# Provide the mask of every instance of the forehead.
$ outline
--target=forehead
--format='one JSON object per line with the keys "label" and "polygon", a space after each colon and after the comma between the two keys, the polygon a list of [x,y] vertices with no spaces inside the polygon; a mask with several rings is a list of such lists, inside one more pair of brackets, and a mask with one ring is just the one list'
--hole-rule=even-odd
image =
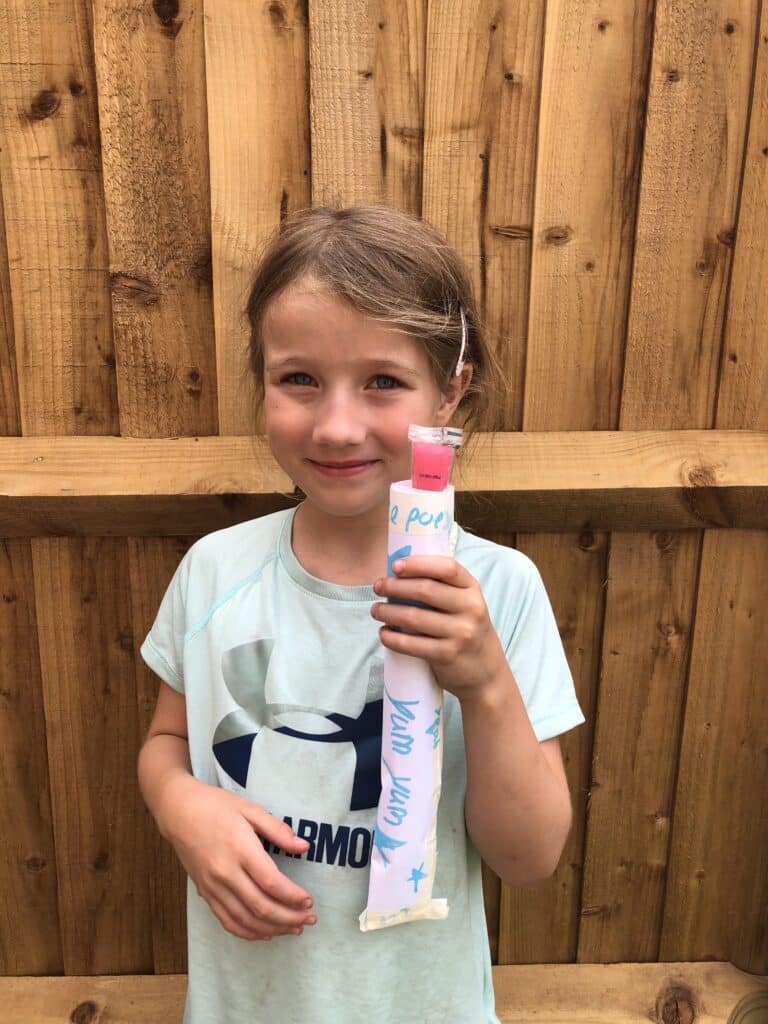
{"label": "forehead", "polygon": [[348,360],[357,357],[378,357],[399,360],[426,370],[431,365],[423,344],[396,327],[379,322],[359,312],[348,303],[318,286],[307,284],[290,285],[268,305],[263,321],[263,339],[266,359],[291,356],[321,356],[326,359],[338,356]]}

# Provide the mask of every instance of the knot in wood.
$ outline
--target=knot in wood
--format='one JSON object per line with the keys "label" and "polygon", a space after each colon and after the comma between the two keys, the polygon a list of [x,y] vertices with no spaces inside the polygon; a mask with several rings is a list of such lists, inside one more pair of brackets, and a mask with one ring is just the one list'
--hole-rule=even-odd
{"label": "knot in wood", "polygon": [[544,240],[545,244],[560,245],[566,244],[571,239],[573,234],[572,229],[568,226],[557,226],[547,229],[544,233]]}
{"label": "knot in wood", "polygon": [[109,860],[108,852],[104,850],[99,850],[92,864],[94,870],[99,871],[103,871],[107,868]]}
{"label": "knot in wood", "polygon": [[149,280],[121,273],[110,274],[113,296],[131,303],[142,306],[149,306],[155,304],[160,299],[160,293],[153,283]]}
{"label": "knot in wood", "polygon": [[691,990],[681,985],[675,985],[660,994],[657,1005],[657,1021],[661,1024],[694,1024],[696,1017],[693,998]]}
{"label": "knot in wood", "polygon": [[666,73],[665,77],[667,81],[672,82],[678,82],[681,76],[677,69],[669,69]]}
{"label": "knot in wood", "polygon": [[594,546],[594,533],[590,530],[583,530],[579,536],[578,543],[581,550],[591,550]]}
{"label": "knot in wood", "polygon": [[98,1007],[91,1001],[87,1001],[80,1004],[74,1008],[70,1016],[70,1020],[71,1024],[92,1024],[97,1020],[97,1016],[99,1012]]}
{"label": "knot in wood", "polygon": [[278,30],[282,30],[286,28],[286,24],[285,9],[283,4],[275,0],[269,4],[267,9],[274,29]]}
{"label": "knot in wood", "polygon": [[31,118],[35,120],[43,120],[53,115],[59,108],[61,100],[57,91],[52,89],[46,89],[38,93],[31,102]]}
{"label": "knot in wood", "polygon": [[179,0],[153,0],[153,10],[163,26],[170,26],[175,20],[179,13]]}
{"label": "knot in wood", "polygon": [[713,467],[704,465],[695,465],[687,471],[687,478],[686,482],[688,487],[714,487],[717,483],[717,477]]}

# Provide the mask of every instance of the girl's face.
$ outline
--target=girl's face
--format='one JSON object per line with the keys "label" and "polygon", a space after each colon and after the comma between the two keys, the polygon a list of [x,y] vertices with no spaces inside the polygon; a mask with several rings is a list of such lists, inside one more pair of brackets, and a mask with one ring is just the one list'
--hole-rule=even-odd
{"label": "girl's face", "polygon": [[266,313],[263,334],[266,437],[277,462],[317,508],[333,516],[359,516],[388,503],[390,483],[410,477],[410,443],[407,435],[409,424],[442,426],[448,423],[461,395],[461,388],[447,401],[438,389],[427,354],[420,343],[401,332],[367,318],[325,290],[297,282],[272,301]]}

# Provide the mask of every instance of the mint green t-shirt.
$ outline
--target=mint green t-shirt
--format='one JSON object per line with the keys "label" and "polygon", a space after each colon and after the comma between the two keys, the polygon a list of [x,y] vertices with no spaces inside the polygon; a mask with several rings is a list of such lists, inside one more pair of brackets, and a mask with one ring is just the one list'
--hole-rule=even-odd
{"label": "mint green t-shirt", "polygon": [[[312,895],[318,922],[299,935],[278,936],[269,943],[243,940],[226,931],[188,878],[188,986],[184,1024],[497,1024],[481,880],[481,860],[464,827],[466,768],[460,703],[444,691],[444,753],[433,898],[446,898],[450,909],[446,920],[411,922],[363,934],[358,919],[366,904],[372,836],[380,788],[383,649],[369,607],[378,599],[371,586],[338,586],[307,574],[292,552],[291,535],[294,508],[211,533],[194,543],[180,562],[140,653],[154,673],[186,697],[191,764],[195,778],[252,800],[311,842],[308,851],[295,858],[267,845],[279,869]],[[537,568],[526,555],[459,530],[454,557],[478,580],[538,740],[554,737],[584,722],[550,603]]]}

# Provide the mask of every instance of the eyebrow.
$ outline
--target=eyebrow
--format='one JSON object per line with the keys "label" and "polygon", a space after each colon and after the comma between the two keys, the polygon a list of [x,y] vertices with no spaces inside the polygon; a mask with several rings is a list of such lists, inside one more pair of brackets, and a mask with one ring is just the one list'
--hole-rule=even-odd
{"label": "eyebrow", "polygon": [[[358,365],[369,370],[375,369],[391,371],[397,375],[420,379],[420,373],[391,360],[371,358],[363,361]],[[267,372],[278,371],[293,365],[298,366],[312,366],[312,358],[304,356],[291,356],[265,366]]]}

